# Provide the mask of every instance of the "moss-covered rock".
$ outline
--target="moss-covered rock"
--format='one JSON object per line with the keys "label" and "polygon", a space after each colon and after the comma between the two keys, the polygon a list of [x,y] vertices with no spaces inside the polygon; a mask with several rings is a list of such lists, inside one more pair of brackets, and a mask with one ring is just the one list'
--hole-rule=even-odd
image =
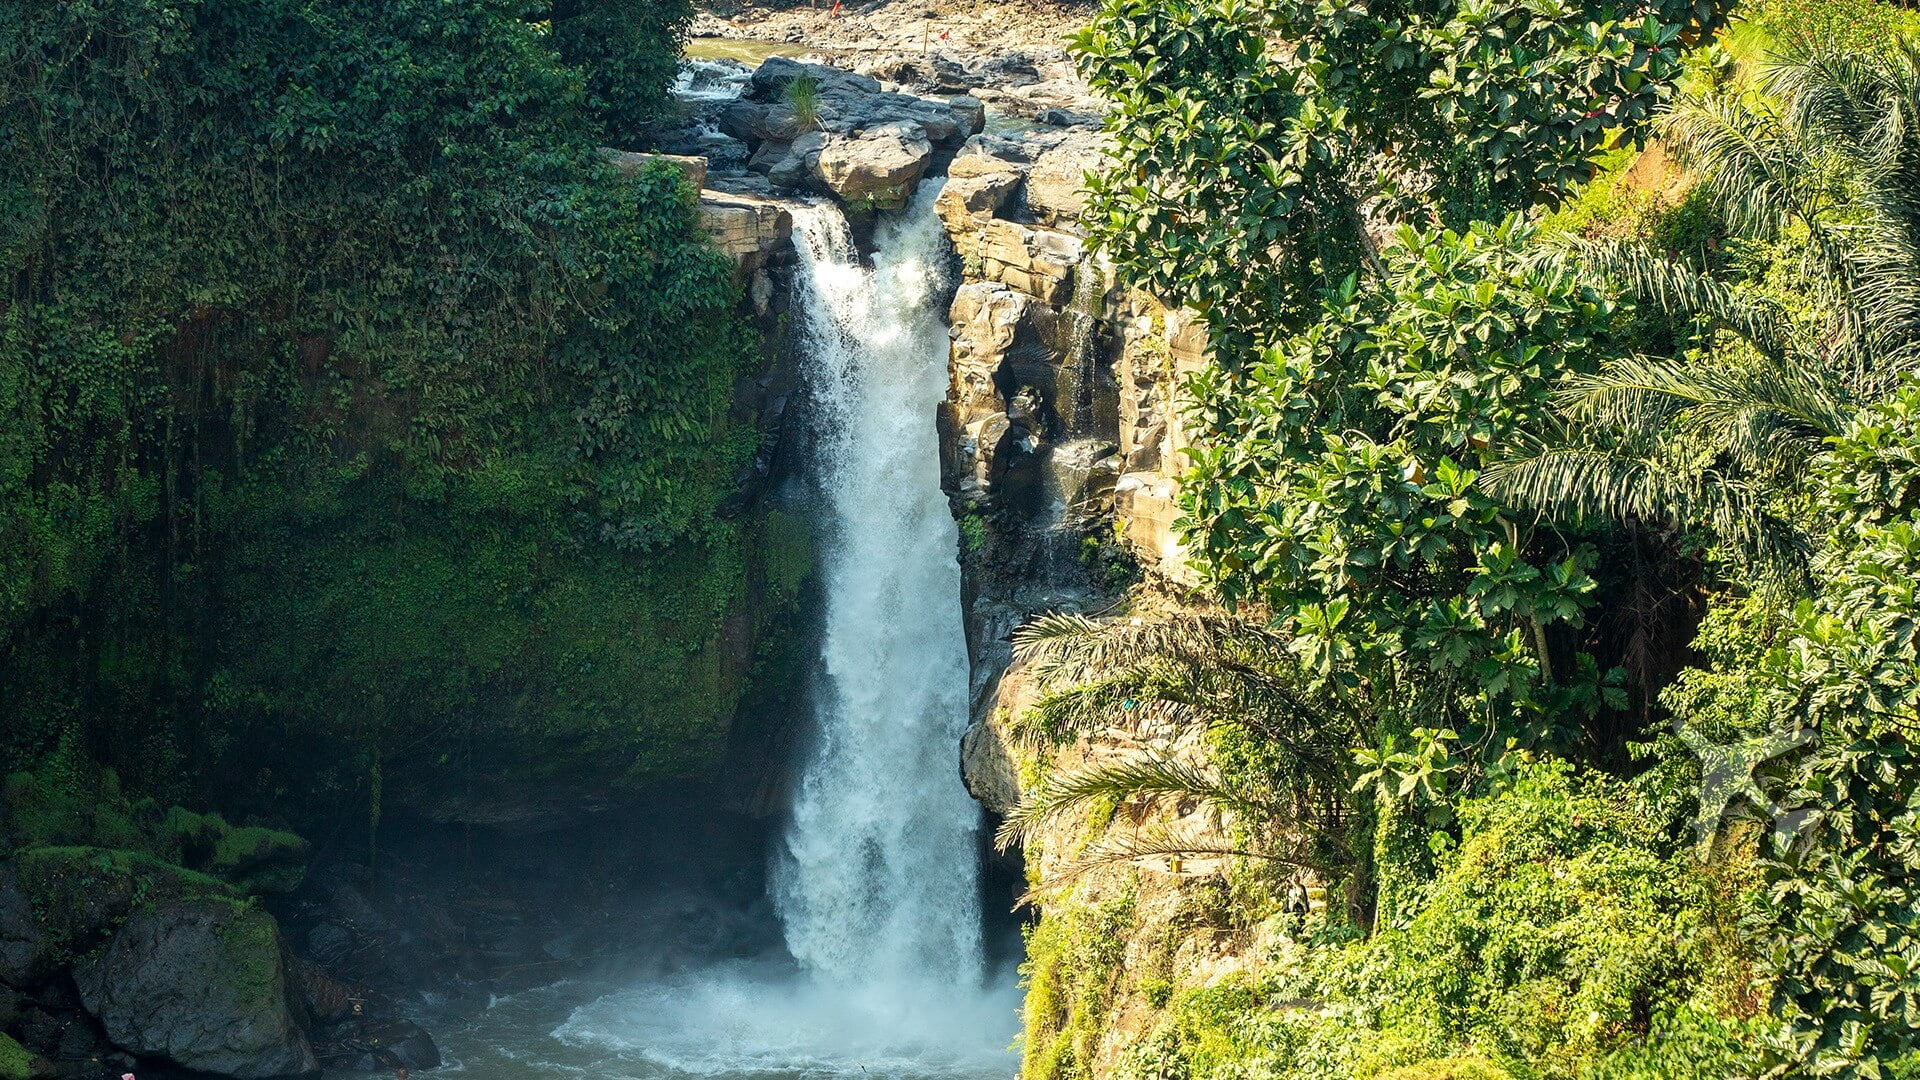
{"label": "moss-covered rock", "polygon": [[36,1057],[9,1036],[0,1032],[0,1080],[40,1080],[53,1074],[52,1066],[44,1060]]}
{"label": "moss-covered rock", "polygon": [[289,1007],[289,977],[278,926],[268,914],[231,899],[205,897],[146,906],[130,915],[114,934],[105,949],[76,968],[75,977],[84,1004],[115,1044],[137,1055],[165,1058],[185,1068],[248,1080],[313,1073],[319,1068],[308,1038]]}
{"label": "moss-covered rock", "polygon": [[299,887],[311,855],[311,845],[295,834],[259,826],[235,826],[217,813],[201,814],[177,806],[162,812],[152,800],[125,798],[115,773],[57,754],[37,770],[14,772],[0,787],[0,855],[7,850],[83,849],[141,854],[182,869],[212,875],[248,893],[283,893]]}
{"label": "moss-covered rock", "polygon": [[56,962],[69,962],[97,950],[121,923],[138,908],[169,900],[204,897],[232,899],[234,891],[221,880],[168,863],[141,852],[87,847],[42,847],[20,852],[16,867],[20,887],[32,909],[32,916]]}
{"label": "moss-covered rock", "polygon": [[161,849],[170,858],[184,866],[212,874],[246,892],[258,894],[292,892],[304,878],[311,853],[311,844],[295,834],[256,826],[233,826],[218,814],[198,814],[177,807],[169,811],[159,828]]}

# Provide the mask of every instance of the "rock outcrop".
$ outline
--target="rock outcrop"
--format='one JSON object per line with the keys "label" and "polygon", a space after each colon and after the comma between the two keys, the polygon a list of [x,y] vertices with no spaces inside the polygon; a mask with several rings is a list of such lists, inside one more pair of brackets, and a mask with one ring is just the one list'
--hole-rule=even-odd
{"label": "rock outcrop", "polygon": [[788,208],[770,197],[715,189],[702,190],[697,212],[699,223],[718,248],[731,257],[748,273],[761,269],[791,238],[793,227],[792,215]]}
{"label": "rock outcrop", "polygon": [[249,1080],[316,1073],[318,1061],[290,1006],[287,969],[278,927],[268,914],[222,900],[179,901],[135,911],[112,937],[103,953],[75,972],[83,1003],[115,1045],[140,1056],[163,1058],[187,1069]]}
{"label": "rock outcrop", "polygon": [[766,176],[775,187],[829,194],[854,209],[883,210],[903,207],[915,186],[985,125],[985,106],[975,97],[943,102],[885,90],[877,79],[825,66],[773,57],[754,72],[742,97],[718,111],[719,130],[743,143],[750,153],[747,168]]}
{"label": "rock outcrop", "polygon": [[1011,659],[1010,632],[1037,611],[1099,607],[1126,578],[1125,565],[1178,584],[1188,580],[1186,557],[1173,528],[1183,436],[1175,415],[1175,386],[1205,360],[1206,340],[1195,317],[1117,283],[1111,268],[1089,254],[1081,223],[1086,207],[1085,178],[1107,152],[1106,136],[1088,131],[1043,131],[1012,137],[981,135],[970,139],[953,160],[936,208],[961,260],[964,278],[951,308],[950,391],[942,413],[946,481],[958,514],[976,519],[984,542],[965,560],[975,689],[974,723],[962,752],[969,787],[996,813],[1019,795],[1006,750],[985,726],[993,717],[1023,708],[1000,678]]}
{"label": "rock outcrop", "polygon": [[840,138],[826,138],[809,171],[846,204],[881,209],[897,209],[904,207],[914,187],[920,182],[933,158],[933,147],[925,127],[908,121],[893,121]]}

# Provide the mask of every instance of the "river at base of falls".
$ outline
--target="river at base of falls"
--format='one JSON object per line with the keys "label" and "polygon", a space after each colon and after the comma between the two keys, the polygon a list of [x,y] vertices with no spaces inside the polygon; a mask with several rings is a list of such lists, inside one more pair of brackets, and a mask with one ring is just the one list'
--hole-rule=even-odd
{"label": "river at base of falls", "polygon": [[631,985],[582,980],[501,996],[473,1019],[437,1028],[448,1071],[475,1080],[550,1080],[587,1076],[600,1080],[830,1080],[845,1077],[879,1080],[1009,1080],[1017,1070],[1017,1059],[1009,1049],[1017,1033],[1020,999],[1010,976],[996,981],[1000,989],[902,999],[896,991],[866,994],[815,983],[785,959],[735,962]]}

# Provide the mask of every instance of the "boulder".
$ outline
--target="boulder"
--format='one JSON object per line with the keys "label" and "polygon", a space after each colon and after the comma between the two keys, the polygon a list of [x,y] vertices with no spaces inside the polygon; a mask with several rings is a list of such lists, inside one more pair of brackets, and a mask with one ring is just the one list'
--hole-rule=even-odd
{"label": "boulder", "polygon": [[845,203],[879,209],[898,209],[906,205],[913,189],[926,172],[933,157],[933,148],[924,130],[915,124],[896,122],[869,129],[857,137],[830,139],[820,154],[815,172],[822,183]]}
{"label": "boulder", "polygon": [[751,263],[756,269],[773,250],[790,240],[794,224],[790,211],[774,200],[753,196],[710,190],[702,192],[697,211],[697,220],[702,228],[719,248],[743,266]]}
{"label": "boulder", "polygon": [[119,928],[102,953],[75,969],[75,978],[85,1009],[99,1021],[112,1043],[137,1056],[163,1058],[184,1068],[247,1080],[315,1073],[319,1065],[307,1037],[291,1010],[289,976],[277,923],[264,912],[218,898],[169,902],[135,910]]}
{"label": "boulder", "polygon": [[610,162],[621,175],[628,177],[638,177],[650,166],[663,165],[679,172],[696,190],[704,187],[707,181],[708,163],[706,157],[660,153],[638,153],[602,148],[599,153]]}
{"label": "boulder", "polygon": [[782,103],[771,104],[748,101],[740,101],[730,104],[719,116],[719,126],[723,133],[757,148],[764,142],[787,143],[797,138],[809,127],[790,104]]}
{"label": "boulder", "polygon": [[1013,812],[1023,801],[1017,767],[1002,738],[998,725],[985,721],[973,723],[964,733],[961,743],[961,765],[963,780],[970,794],[990,812],[1003,817]]}
{"label": "boulder", "polygon": [[1050,106],[1039,109],[1033,116],[1035,122],[1049,127],[1064,128],[1099,128],[1101,121],[1098,116],[1057,106]]}
{"label": "boulder", "polygon": [[965,135],[970,137],[983,133],[986,127],[987,111],[985,103],[976,97],[962,95],[949,100],[949,106],[961,123]]}
{"label": "boulder", "polygon": [[394,1020],[370,1025],[358,1030],[337,1049],[329,1051],[325,1056],[326,1069],[362,1073],[371,1073],[398,1070],[420,1071],[438,1068],[443,1063],[440,1053],[430,1034],[407,1020]]}
{"label": "boulder", "polygon": [[874,78],[825,65],[805,63],[786,57],[773,56],[764,61],[751,78],[745,97],[754,102],[774,102],[786,100],[793,84],[804,79],[812,82],[818,95],[837,94],[878,94],[882,92],[881,84]]}
{"label": "boulder", "polygon": [[[857,137],[870,128],[897,123],[918,124],[922,135],[938,146],[958,146],[970,133],[951,105],[906,94],[886,92],[877,80],[823,65],[807,64],[782,58],[769,59],[755,74],[745,97],[727,108],[721,115],[722,131],[753,144],[766,140],[790,142],[814,127],[834,135]],[[796,107],[794,85],[804,80],[811,84],[811,115],[803,118]]]}
{"label": "boulder", "polygon": [[1004,171],[996,173],[949,178],[936,201],[936,211],[950,232],[964,231],[971,220],[992,218],[1011,201],[1023,180],[1018,172]]}
{"label": "boulder", "polygon": [[973,74],[975,85],[990,85],[1003,88],[1017,88],[1031,85],[1040,81],[1041,73],[1035,60],[1025,53],[1012,52],[1003,55],[992,57],[976,65]]}
{"label": "boulder", "polygon": [[54,965],[52,944],[34,916],[33,907],[12,867],[0,868],[0,985],[26,989],[37,985],[51,975]]}
{"label": "boulder", "polygon": [[820,156],[827,144],[827,136],[820,132],[809,132],[785,147],[783,151],[770,152],[766,172],[769,181],[777,186],[797,189],[806,187],[818,172]]}

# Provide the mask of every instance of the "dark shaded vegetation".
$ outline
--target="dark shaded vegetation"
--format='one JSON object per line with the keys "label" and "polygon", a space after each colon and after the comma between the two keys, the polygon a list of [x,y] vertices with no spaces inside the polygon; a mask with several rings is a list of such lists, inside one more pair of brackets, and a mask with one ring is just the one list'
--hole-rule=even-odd
{"label": "dark shaded vegetation", "polygon": [[107,768],[140,797],[307,826],[374,823],[394,797],[487,784],[625,790],[704,775],[717,763],[745,664],[721,640],[763,572],[750,554],[757,524],[716,514],[758,438],[727,419],[736,377],[757,361],[727,264],[693,229],[691,195],[670,169],[621,178],[595,148],[634,141],[662,108],[688,5],[467,1],[370,5],[279,0],[116,0],[82,5],[9,0],[0,19],[0,591],[0,767],[13,772],[52,757]]}

